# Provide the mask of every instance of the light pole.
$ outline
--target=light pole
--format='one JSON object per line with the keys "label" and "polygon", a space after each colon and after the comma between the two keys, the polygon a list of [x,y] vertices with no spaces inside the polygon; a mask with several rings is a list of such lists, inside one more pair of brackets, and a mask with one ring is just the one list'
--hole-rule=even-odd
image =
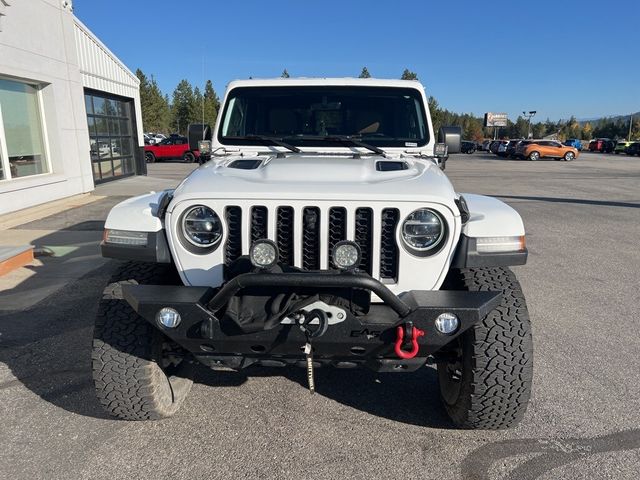
{"label": "light pole", "polygon": [[530,129],[531,131],[531,118],[538,112],[536,111],[530,111],[527,113],[526,111],[522,111],[523,115],[528,120],[528,124],[527,139],[530,138],[531,134]]}

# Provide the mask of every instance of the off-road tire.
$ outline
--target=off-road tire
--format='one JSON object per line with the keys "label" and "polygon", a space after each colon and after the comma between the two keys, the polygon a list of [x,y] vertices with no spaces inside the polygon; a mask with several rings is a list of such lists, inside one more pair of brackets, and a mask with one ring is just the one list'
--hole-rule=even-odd
{"label": "off-road tire", "polygon": [[156,159],[155,154],[154,154],[151,152],[145,152],[145,162],[148,163],[155,163],[156,161]]}
{"label": "off-road tire", "polygon": [[[438,370],[441,398],[448,415],[457,426],[468,429],[501,429],[513,426],[521,420],[527,408],[532,385],[533,363],[533,350],[531,328],[526,302],[519,283],[512,271],[507,268],[494,267],[451,270],[442,289],[474,291],[502,291],[503,295],[500,305],[475,326],[468,330],[452,344],[449,353],[449,362],[438,361]],[[452,368],[459,367],[457,378],[452,377]],[[456,361],[452,361],[452,355],[461,354]]]}
{"label": "off-road tire", "polygon": [[137,314],[123,298],[121,286],[135,284],[178,284],[179,280],[174,266],[131,262],[123,265],[105,289],[99,307],[95,323],[92,354],[92,370],[96,395],[107,412],[123,420],[154,420],[172,416],[181,406],[191,387],[192,381],[188,376],[188,362],[184,360],[178,365],[163,366],[162,348],[169,345],[171,350],[180,349],[177,345],[171,343],[168,338]]}

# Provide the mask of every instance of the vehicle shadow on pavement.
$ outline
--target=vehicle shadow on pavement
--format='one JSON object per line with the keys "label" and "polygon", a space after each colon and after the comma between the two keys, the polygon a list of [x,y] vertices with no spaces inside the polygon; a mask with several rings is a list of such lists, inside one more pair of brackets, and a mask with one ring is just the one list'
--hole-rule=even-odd
{"label": "vehicle shadow on pavement", "polygon": [[[97,306],[107,279],[114,269],[114,265],[107,263],[44,299],[31,308],[19,311],[0,311],[0,363],[5,363],[14,377],[0,384],[0,391],[4,395],[11,389],[25,387],[47,402],[72,413],[98,418],[109,418],[96,400],[91,375],[91,339]],[[29,278],[19,287],[28,288]]]}
{"label": "vehicle shadow on pavement", "polygon": [[[314,373],[316,393],[350,407],[382,418],[413,425],[433,428],[448,429],[454,428],[441,405],[437,376],[435,368],[425,367],[413,373],[380,373],[365,369],[339,369],[331,367],[316,368]],[[198,383],[214,387],[222,385],[240,385],[250,377],[283,377],[299,385],[304,389],[308,388],[306,370],[299,367],[287,367],[277,368],[254,366],[240,372],[212,372],[205,367],[196,369],[194,380]]]}

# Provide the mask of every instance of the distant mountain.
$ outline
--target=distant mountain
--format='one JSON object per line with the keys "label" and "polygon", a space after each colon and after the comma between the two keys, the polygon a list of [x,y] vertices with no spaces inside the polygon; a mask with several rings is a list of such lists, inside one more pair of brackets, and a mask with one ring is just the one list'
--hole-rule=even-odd
{"label": "distant mountain", "polygon": [[621,119],[629,119],[630,114],[635,118],[640,118],[640,112],[634,112],[636,113],[621,115],[614,115],[610,116],[598,117],[578,119],[578,123],[582,125],[588,122],[593,124],[598,122],[602,120],[607,120],[611,121],[612,120],[615,122]]}

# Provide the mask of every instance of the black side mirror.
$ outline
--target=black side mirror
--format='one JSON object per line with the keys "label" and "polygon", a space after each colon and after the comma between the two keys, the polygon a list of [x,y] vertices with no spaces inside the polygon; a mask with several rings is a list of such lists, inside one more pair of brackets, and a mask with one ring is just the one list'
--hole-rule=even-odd
{"label": "black side mirror", "polygon": [[461,149],[461,145],[462,131],[461,127],[457,126],[448,126],[440,128],[438,136],[438,143],[444,143],[447,147],[447,154],[460,153]]}
{"label": "black side mirror", "polygon": [[187,137],[188,135],[189,146],[190,150],[199,150],[199,141],[205,140],[212,141],[212,130],[208,124],[196,123],[193,124],[189,124]]}

